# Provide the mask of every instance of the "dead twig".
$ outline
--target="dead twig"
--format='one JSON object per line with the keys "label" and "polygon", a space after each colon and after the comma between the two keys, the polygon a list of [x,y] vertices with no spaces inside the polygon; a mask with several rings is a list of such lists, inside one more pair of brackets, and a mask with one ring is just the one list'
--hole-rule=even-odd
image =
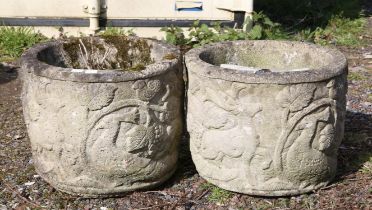
{"label": "dead twig", "polygon": [[19,198],[23,201],[32,206],[37,208],[41,208],[45,209],[46,208],[37,203],[31,201],[23,196],[9,184],[8,184],[5,182],[3,182],[3,183],[8,190],[16,194],[18,198]]}
{"label": "dead twig", "polygon": [[82,40],[80,38],[79,41],[84,50],[86,56],[86,60],[89,60],[89,57],[88,52]]}
{"label": "dead twig", "polygon": [[372,179],[372,177],[368,178],[369,177],[365,178],[358,178],[346,179],[343,181],[359,181],[364,180],[362,181],[367,181]]}
{"label": "dead twig", "polygon": [[88,64],[88,61],[86,60],[83,52],[80,44],[79,43],[79,47],[82,58],[85,63],[85,65],[89,70],[90,68]]}
{"label": "dead twig", "polygon": [[198,196],[195,200],[199,200],[205,196],[209,191],[210,190],[206,190]]}
{"label": "dead twig", "polygon": [[103,64],[103,63],[108,55],[111,49],[112,48],[108,48],[105,52],[105,53],[102,59],[99,63],[99,64]]}
{"label": "dead twig", "polygon": [[337,186],[337,184],[333,184],[322,188],[319,189],[321,190],[326,190]]}
{"label": "dead twig", "polygon": [[[82,58],[84,61],[87,69],[91,69],[91,67],[89,65],[89,56],[86,48],[84,44],[80,38],[79,40],[80,44],[79,45],[80,52],[82,56]],[[83,51],[84,48],[84,53]]]}

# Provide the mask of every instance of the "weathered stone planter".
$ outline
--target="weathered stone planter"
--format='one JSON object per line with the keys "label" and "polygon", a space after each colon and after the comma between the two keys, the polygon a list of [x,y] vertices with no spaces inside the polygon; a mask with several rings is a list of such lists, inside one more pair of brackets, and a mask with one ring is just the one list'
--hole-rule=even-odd
{"label": "weathered stone planter", "polygon": [[[66,41],[56,41],[38,45],[27,51],[20,60],[24,80],[23,97],[24,114],[31,143],[34,163],[37,171],[44,179],[59,190],[74,194],[90,197],[108,196],[138,189],[152,187],[163,182],[171,176],[175,169],[178,155],[177,147],[182,130],[183,84],[179,50],[174,47],[149,39],[108,37],[104,38],[71,39]],[[127,68],[127,71],[117,70],[84,70],[86,64],[102,68]]]}
{"label": "weathered stone planter", "polygon": [[[294,195],[311,191],[327,185],[335,175],[337,160],[337,149],[343,137],[345,110],[345,97],[347,89],[347,62],[344,56],[338,51],[300,42],[263,41],[238,41],[215,44],[189,51],[186,55],[186,63],[189,79],[187,124],[190,135],[192,157],[201,176],[222,188],[233,191],[255,195],[272,196]],[[236,70],[218,67],[222,64],[232,64],[251,68]]]}

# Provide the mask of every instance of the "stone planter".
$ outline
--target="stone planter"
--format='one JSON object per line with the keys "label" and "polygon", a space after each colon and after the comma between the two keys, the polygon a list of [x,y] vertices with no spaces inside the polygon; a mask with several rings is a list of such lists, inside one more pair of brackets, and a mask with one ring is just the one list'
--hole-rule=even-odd
{"label": "stone planter", "polygon": [[[156,186],[169,178],[175,170],[178,156],[177,148],[182,130],[183,84],[179,50],[174,47],[149,39],[109,37],[102,38],[91,37],[80,39],[70,39],[66,41],[55,41],[37,45],[26,52],[20,60],[24,80],[23,97],[24,115],[32,148],[33,160],[37,172],[48,182],[59,190],[88,197],[95,197],[116,195],[128,191]],[[85,69],[90,65],[101,69],[125,68],[128,70],[99,70]]]}
{"label": "stone planter", "polygon": [[[336,169],[338,147],[343,137],[345,112],[345,97],[347,90],[347,62],[345,57],[338,51],[300,42],[270,41],[235,41],[215,44],[192,50],[186,54],[186,65],[189,73],[187,125],[190,136],[192,157],[200,175],[212,183],[222,188],[233,191],[255,195],[270,196],[294,195],[309,192],[327,185],[335,175]],[[230,64],[229,68],[220,68],[221,64]]]}

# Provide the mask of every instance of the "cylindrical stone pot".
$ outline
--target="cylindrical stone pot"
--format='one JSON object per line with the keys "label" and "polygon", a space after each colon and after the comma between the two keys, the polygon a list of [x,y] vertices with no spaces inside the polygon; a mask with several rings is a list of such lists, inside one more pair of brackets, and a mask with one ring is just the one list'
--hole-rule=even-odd
{"label": "cylindrical stone pot", "polygon": [[[186,55],[186,64],[188,72],[188,86],[187,127],[190,134],[190,146],[193,160],[200,175],[210,182],[224,189],[253,195],[270,196],[294,195],[309,192],[327,185],[335,175],[337,160],[337,150],[343,137],[346,101],[345,97],[347,90],[347,60],[339,51],[306,43],[281,41],[234,41],[214,44],[191,50]],[[220,68],[221,64],[228,64],[227,68]]]}
{"label": "cylindrical stone pot", "polygon": [[[60,41],[54,41],[37,45],[26,52],[20,60],[24,83],[22,98],[23,102],[24,116],[32,148],[33,160],[37,172],[48,182],[57,189],[69,193],[89,197],[115,196],[124,192],[156,186],[169,178],[175,170],[178,156],[178,144],[182,130],[184,84],[182,77],[182,66],[179,52],[175,47],[150,39],[110,37],[93,37]],[[101,68],[124,67],[129,70],[100,70],[84,69],[87,60],[90,64]]]}

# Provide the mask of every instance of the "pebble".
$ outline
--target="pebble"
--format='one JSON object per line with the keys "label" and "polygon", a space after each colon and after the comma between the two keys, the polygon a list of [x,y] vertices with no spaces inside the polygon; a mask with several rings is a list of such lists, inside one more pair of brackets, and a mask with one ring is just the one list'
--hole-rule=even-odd
{"label": "pebble", "polygon": [[363,102],[363,105],[366,107],[372,107],[372,103],[370,102]]}
{"label": "pebble", "polygon": [[23,138],[23,135],[20,135],[18,134],[14,136],[13,139],[17,140]]}
{"label": "pebble", "polygon": [[372,59],[372,54],[366,54],[368,53],[364,54],[363,53],[363,57],[366,59]]}
{"label": "pebble", "polygon": [[36,183],[34,182],[27,182],[23,184],[26,186],[31,186]]}
{"label": "pebble", "polygon": [[12,209],[16,209],[19,204],[20,203],[15,203],[12,205]]}

